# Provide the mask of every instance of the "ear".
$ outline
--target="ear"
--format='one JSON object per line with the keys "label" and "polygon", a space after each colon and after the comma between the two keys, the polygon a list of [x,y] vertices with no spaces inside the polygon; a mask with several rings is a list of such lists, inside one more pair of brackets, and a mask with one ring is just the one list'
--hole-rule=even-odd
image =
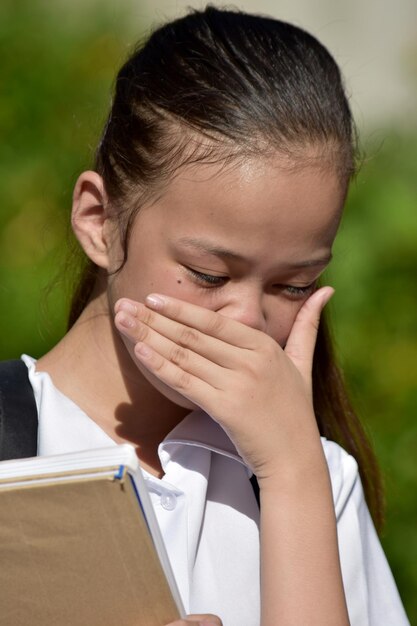
{"label": "ear", "polygon": [[85,171],[79,177],[74,188],[71,221],[74,232],[81,246],[89,258],[99,267],[107,269],[109,265],[109,254],[111,242],[109,237],[108,218],[106,211],[107,197],[101,176],[93,171]]}

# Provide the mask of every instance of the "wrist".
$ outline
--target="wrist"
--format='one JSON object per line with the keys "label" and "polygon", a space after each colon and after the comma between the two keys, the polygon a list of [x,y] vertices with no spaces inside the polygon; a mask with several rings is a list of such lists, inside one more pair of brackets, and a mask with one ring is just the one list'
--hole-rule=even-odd
{"label": "wrist", "polygon": [[312,490],[316,486],[323,489],[323,485],[330,485],[330,478],[327,463],[321,441],[319,437],[315,441],[310,441],[308,446],[300,447],[295,454],[283,455],[272,463],[261,472],[257,476],[260,491],[265,493],[270,492],[283,495],[286,493],[291,494],[299,494],[306,490]]}
{"label": "wrist", "polygon": [[327,464],[316,420],[314,413],[310,412],[306,415],[300,415],[294,416],[291,425],[291,430],[287,429],[283,432],[277,433],[274,439],[270,438],[268,456],[263,463],[259,464],[255,471],[260,486],[271,487],[280,483],[301,483],[317,472],[322,473],[327,473]]}

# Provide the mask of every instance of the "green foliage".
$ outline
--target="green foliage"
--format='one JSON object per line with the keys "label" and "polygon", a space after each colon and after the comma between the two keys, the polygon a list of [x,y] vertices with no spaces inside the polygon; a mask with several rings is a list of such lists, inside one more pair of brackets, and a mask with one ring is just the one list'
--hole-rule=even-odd
{"label": "green foliage", "polygon": [[[111,96],[111,80],[127,53],[128,45],[126,38],[128,16],[125,11],[119,15],[115,6],[102,1],[78,3],[76,9],[70,4],[5,0],[0,4],[0,48],[2,52],[2,89],[0,97],[0,174],[2,201],[0,217],[0,326],[2,330],[1,359],[25,351],[38,356],[63,333],[66,299],[61,277],[65,253],[70,245],[67,223],[73,185],[79,173],[91,165],[94,148],[106,115]],[[52,281],[58,281],[58,289],[51,290],[48,298],[45,289]]]}
{"label": "green foliage", "polygon": [[[79,172],[89,166],[110,99],[111,80],[128,50],[127,33],[132,31],[128,12],[102,0],[73,4],[3,0],[0,6],[0,44],[2,51],[3,91],[0,96],[0,177],[2,200],[0,215],[0,358],[18,357],[23,351],[38,357],[57,341],[65,328],[66,288],[60,276],[69,241],[67,226],[72,187]],[[411,621],[417,622],[417,536],[414,530],[417,513],[417,419],[417,138],[385,131],[385,141],[377,148],[368,148],[368,157],[350,193],[328,280],[337,290],[332,306],[341,357],[351,389],[372,436],[386,476],[388,508],[384,545]]]}
{"label": "green foliage", "polygon": [[327,279],[336,289],[333,306],[333,318],[341,357],[348,381],[356,399],[356,403],[371,434],[386,479],[387,521],[383,544],[405,603],[411,622],[417,622],[417,599],[415,593],[417,586],[417,537],[414,529],[417,516],[417,421],[417,157],[417,137],[401,135],[386,131],[384,141],[378,148],[368,147],[368,155],[356,182],[352,186],[342,227],[334,250],[335,258]]}

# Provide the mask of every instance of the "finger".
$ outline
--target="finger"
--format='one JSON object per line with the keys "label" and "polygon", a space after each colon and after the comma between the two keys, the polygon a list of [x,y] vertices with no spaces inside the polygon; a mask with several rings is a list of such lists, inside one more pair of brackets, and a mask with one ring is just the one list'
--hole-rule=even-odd
{"label": "finger", "polygon": [[324,307],[335,292],[331,287],[323,287],[315,292],[305,303],[300,310],[294,323],[286,344],[285,353],[293,362],[302,375],[305,380],[310,381],[312,368],[313,358],[320,318],[321,313]]}
{"label": "finger", "polygon": [[235,352],[236,346],[200,331],[181,322],[169,318],[162,314],[151,310],[146,306],[140,303],[135,303],[126,299],[120,299],[115,306],[116,313],[115,322],[120,331],[119,322],[123,328],[122,332],[127,333],[130,338],[135,341],[143,340],[144,325],[150,328],[169,339],[179,346],[185,347],[206,358],[212,362],[227,368],[234,367],[241,356]]}
{"label": "finger", "polygon": [[146,297],[146,306],[154,311],[156,311],[166,317],[181,323],[197,330],[204,334],[221,340],[234,346],[243,348],[254,349],[258,344],[258,339],[260,331],[251,328],[237,321],[205,308],[167,296],[158,294],[152,294]]}
{"label": "finger", "polygon": [[181,369],[181,368],[167,360],[146,344],[139,342],[134,349],[135,355],[142,364],[153,374],[160,380],[167,385],[204,409],[209,404],[213,404],[213,397],[219,391],[206,382]]}
{"label": "finger", "polygon": [[133,316],[120,311],[115,315],[115,324],[119,331],[126,335],[131,340],[135,343],[144,343],[168,361],[176,365],[182,370],[206,382],[213,387],[220,389],[224,380],[225,368],[185,347],[174,342],[139,321]]}

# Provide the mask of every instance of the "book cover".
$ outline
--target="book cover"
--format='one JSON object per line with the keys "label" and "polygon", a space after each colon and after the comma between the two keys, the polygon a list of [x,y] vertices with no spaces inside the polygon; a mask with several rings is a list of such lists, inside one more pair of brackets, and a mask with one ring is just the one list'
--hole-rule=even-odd
{"label": "book cover", "polygon": [[5,626],[147,626],[162,626],[185,614],[134,448],[125,444],[105,449],[0,463],[0,625]]}

